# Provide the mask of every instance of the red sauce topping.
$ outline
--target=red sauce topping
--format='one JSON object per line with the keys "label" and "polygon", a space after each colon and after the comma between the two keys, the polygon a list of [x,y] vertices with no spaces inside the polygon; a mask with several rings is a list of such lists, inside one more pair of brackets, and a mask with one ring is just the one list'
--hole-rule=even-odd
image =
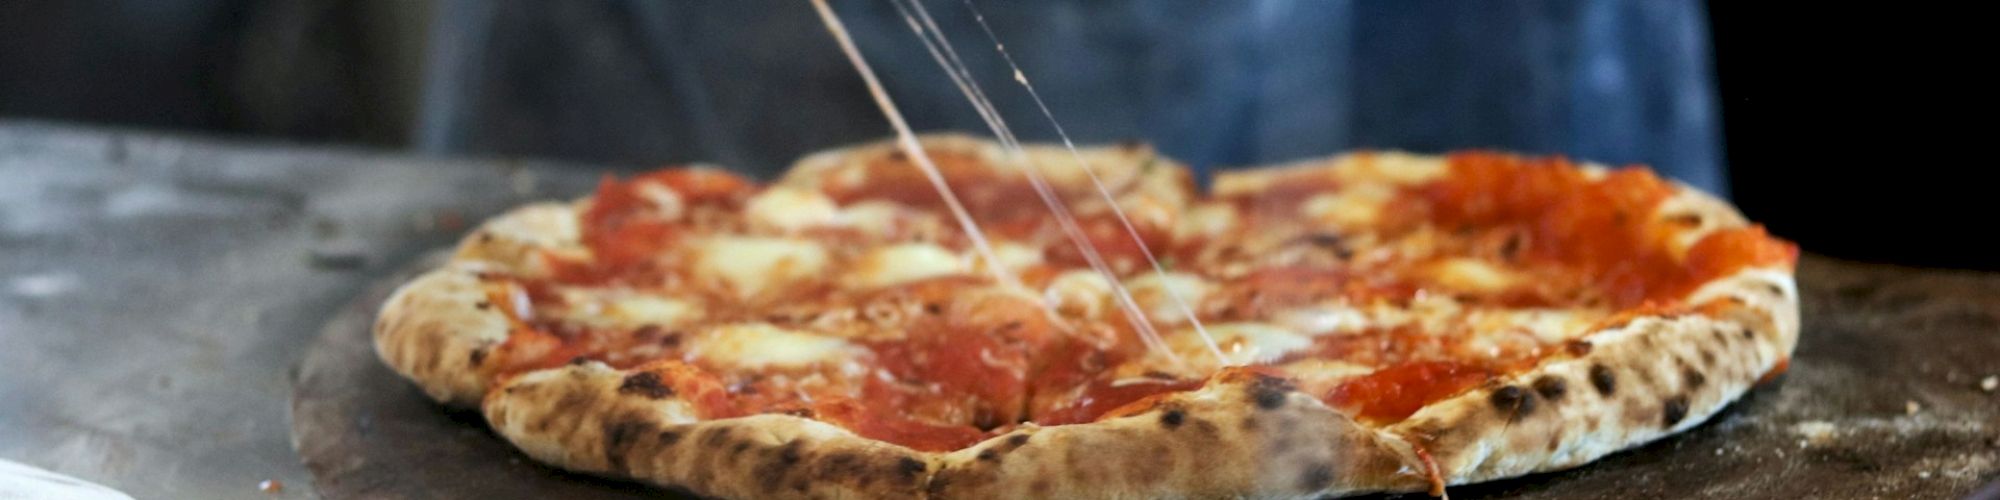
{"label": "red sauce topping", "polygon": [[[672,247],[687,227],[683,222],[663,216],[659,211],[665,209],[686,210],[691,207],[714,206],[732,207],[737,205],[755,189],[747,179],[720,171],[696,169],[668,169],[641,175],[624,182],[610,176],[603,177],[593,198],[581,216],[581,241],[593,254],[587,263],[558,259],[553,261],[557,279],[564,282],[595,283],[650,275],[654,261],[663,251]],[[680,198],[683,207],[662,207],[644,191],[649,187],[669,189]]]}
{"label": "red sauce topping", "polygon": [[1406,418],[1427,404],[1461,393],[1476,386],[1497,375],[1494,371],[1480,367],[1449,361],[1420,361],[1392,366],[1342,383],[1327,394],[1324,399],[1337,408],[1348,410],[1358,419],[1376,423],[1396,422]]}
{"label": "red sauce topping", "polygon": [[1036,422],[1045,425],[1059,425],[1092,422],[1113,411],[1155,396],[1197,389],[1204,383],[1199,380],[1184,380],[1132,381],[1119,385],[1114,385],[1109,381],[1099,380],[1088,387],[1079,398],[1067,405],[1037,416]]}

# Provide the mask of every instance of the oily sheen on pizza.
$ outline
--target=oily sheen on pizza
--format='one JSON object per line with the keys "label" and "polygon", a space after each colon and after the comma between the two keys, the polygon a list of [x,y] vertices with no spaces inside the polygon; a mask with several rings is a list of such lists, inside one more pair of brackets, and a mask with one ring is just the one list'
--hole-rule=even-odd
{"label": "oily sheen on pizza", "polygon": [[[494,430],[536,460],[587,473],[635,479],[720,497],[1305,497],[1380,491],[1417,491],[1571,467],[1695,426],[1756,384],[1784,370],[1798,333],[1794,245],[1771,237],[1721,201],[1638,168],[1607,169],[1558,159],[1473,151],[1439,156],[1368,152],[1219,174],[1204,193],[1183,166],[1137,145],[1084,149],[1079,157],[1110,193],[1102,196],[1067,150],[1035,147],[1015,156],[986,141],[944,134],[924,137],[921,145],[992,247],[982,253],[919,168],[891,142],[809,155],[768,186],[701,166],[608,179],[587,199],[525,206],[488,221],[466,237],[449,263],[406,284],[384,305],[374,332],[384,362],[445,404],[480,408]],[[1022,169],[1038,167],[1121,287],[1103,277],[1036,196]]]}

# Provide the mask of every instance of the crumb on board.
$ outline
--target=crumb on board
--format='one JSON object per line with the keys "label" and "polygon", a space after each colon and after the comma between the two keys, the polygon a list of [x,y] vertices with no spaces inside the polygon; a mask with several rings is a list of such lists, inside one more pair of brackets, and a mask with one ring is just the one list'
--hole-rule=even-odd
{"label": "crumb on board", "polygon": [[258,490],[265,493],[281,493],[285,487],[281,481],[273,479],[262,480],[258,485]]}
{"label": "crumb on board", "polygon": [[1912,400],[1905,402],[1904,410],[1906,415],[1914,415],[1922,410],[1922,406],[1918,403]]}
{"label": "crumb on board", "polygon": [[1980,381],[1979,386],[1980,389],[1987,392],[1992,392],[2000,389],[2000,375],[1989,375]]}
{"label": "crumb on board", "polygon": [[1793,432],[1803,438],[1798,442],[1801,449],[1809,445],[1820,446],[1832,442],[1838,432],[1838,428],[1831,422],[1815,420],[1794,424],[1792,428]]}

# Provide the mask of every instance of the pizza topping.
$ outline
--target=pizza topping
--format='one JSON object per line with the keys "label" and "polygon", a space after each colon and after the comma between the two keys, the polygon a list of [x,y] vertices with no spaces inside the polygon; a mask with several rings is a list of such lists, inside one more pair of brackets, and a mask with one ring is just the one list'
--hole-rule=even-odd
{"label": "pizza topping", "polygon": [[[825,176],[761,190],[729,174],[684,169],[604,182],[579,215],[582,255],[547,252],[548,277],[495,276],[490,302],[509,314],[514,334],[491,354],[506,374],[591,359],[653,376],[626,380],[633,394],[687,399],[704,418],[779,412],[810,416],[876,439],[929,451],[956,450],[1024,422],[1058,426],[1132,414],[1226,374],[1278,377],[1366,424],[1384,425],[1552,356],[1570,355],[1580,336],[1634,317],[1709,313],[1682,303],[1695,286],[1747,268],[1790,266],[1798,249],[1755,228],[1716,228],[1655,215],[1676,188],[1644,170],[1591,171],[1558,159],[1467,152],[1441,160],[1392,154],[1359,154],[1321,165],[1217,179],[1215,201],[1195,201],[1164,184],[1119,195],[1138,242],[1104,202],[1076,202],[1076,222],[1115,272],[1115,280],[1093,271],[1048,218],[1023,177],[997,167],[977,148],[931,150],[940,172],[994,241],[991,261],[970,256],[968,237],[947,222],[940,196],[901,153],[889,150],[822,171]],[[1147,350],[1137,326],[1112,308],[1117,283],[1128,289],[1139,313],[1163,328],[1162,351]],[[1533,387],[1494,391],[1495,404],[1527,412],[1533,394],[1555,400],[1567,388],[1538,381]],[[997,264],[1038,293],[996,288],[984,273]],[[1168,261],[1169,273],[1145,271],[1141,243]],[[1610,371],[1593,369],[1587,381],[1601,393],[1617,389]],[[1113,183],[1121,190],[1187,179],[1161,176]],[[1189,320],[1202,321],[1224,360],[1211,356]],[[1677,238],[1693,227],[1706,234],[1686,245]],[[1195,309],[1190,319],[1173,298]]]}
{"label": "pizza topping", "polygon": [[819,276],[829,264],[828,252],[820,243],[803,239],[725,236],[709,239],[696,245],[691,268],[695,277],[723,285],[740,299],[750,301],[767,295],[783,295],[798,282]]}
{"label": "pizza topping", "polygon": [[1324,399],[1332,406],[1348,411],[1358,419],[1378,423],[1387,423],[1403,420],[1428,403],[1452,396],[1479,385],[1496,375],[1495,371],[1472,365],[1448,361],[1422,361],[1396,365],[1343,383],[1325,395]]}

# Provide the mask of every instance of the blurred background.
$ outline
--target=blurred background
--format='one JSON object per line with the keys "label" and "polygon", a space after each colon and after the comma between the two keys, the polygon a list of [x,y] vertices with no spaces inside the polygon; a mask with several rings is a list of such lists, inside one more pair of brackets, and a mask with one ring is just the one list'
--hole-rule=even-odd
{"label": "blurred background", "polygon": [[[1812,38],[1829,31],[1777,8],[1690,1],[1384,2],[982,1],[991,24],[1080,143],[1142,139],[1202,170],[1274,162],[1358,148],[1390,148],[1432,152],[1474,147],[1561,154],[1611,164],[1646,164],[1692,185],[1731,197],[1753,217],[1815,252],[1922,265],[1994,268],[1988,249],[1959,230],[1943,235],[1924,224],[1969,213],[1938,194],[1941,178],[1917,181],[1861,151],[1840,132],[1800,140],[1787,137],[1842,122],[1802,93],[1851,76],[1820,74],[1826,54],[1839,54],[1843,70],[1867,73],[1870,53],[1842,49],[1853,37]],[[52,121],[405,151],[425,155],[556,159],[625,170],[703,160],[768,177],[805,152],[884,137],[890,130],[804,0],[667,2],[623,1],[334,0],[281,2],[238,0],[0,0],[0,119]],[[917,129],[985,132],[975,113],[927,56],[888,2],[836,1],[835,6]],[[1001,110],[1027,139],[1053,138],[959,1],[927,3]],[[1838,106],[1848,111],[1883,105],[1861,93]]]}

